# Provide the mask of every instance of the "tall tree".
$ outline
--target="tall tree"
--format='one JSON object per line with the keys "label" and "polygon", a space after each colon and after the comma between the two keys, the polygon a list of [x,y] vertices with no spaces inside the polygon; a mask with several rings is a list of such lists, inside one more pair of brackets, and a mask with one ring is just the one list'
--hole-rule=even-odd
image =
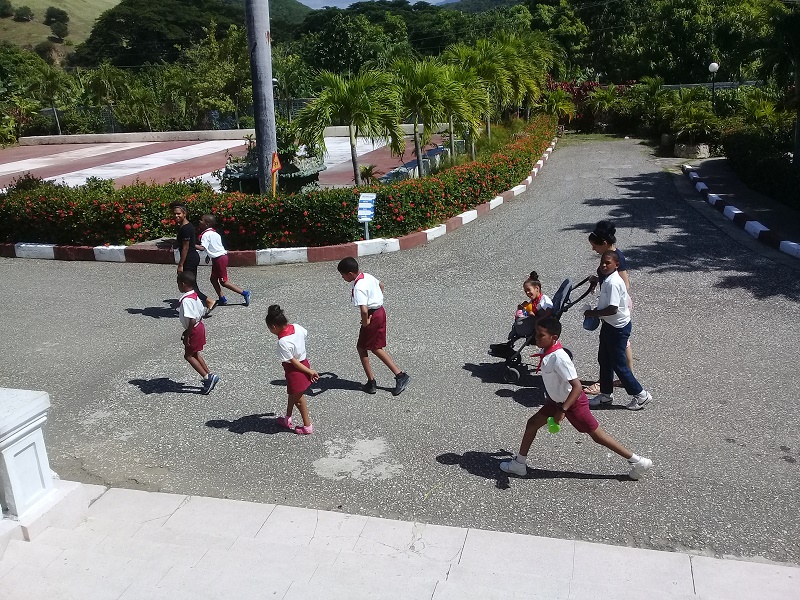
{"label": "tall tree", "polygon": [[318,77],[317,84],[321,89],[319,96],[301,110],[296,120],[302,141],[313,144],[325,150],[324,129],[329,126],[342,123],[348,126],[355,185],[362,185],[357,150],[357,138],[361,136],[374,140],[388,140],[393,151],[400,153],[403,145],[403,132],[398,121],[398,99],[388,74],[372,71],[365,71],[352,76],[344,76],[324,70]]}
{"label": "tall tree", "polygon": [[58,133],[58,136],[62,134],[61,126],[56,105],[62,98],[69,87],[69,83],[64,73],[59,69],[46,65],[42,65],[38,70],[37,76],[33,82],[30,89],[33,96],[39,101],[50,106],[54,117]]}

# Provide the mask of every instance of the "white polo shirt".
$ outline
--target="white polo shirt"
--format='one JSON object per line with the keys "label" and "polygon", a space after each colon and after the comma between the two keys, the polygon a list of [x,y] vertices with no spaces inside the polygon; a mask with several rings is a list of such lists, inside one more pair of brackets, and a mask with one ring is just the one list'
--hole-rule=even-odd
{"label": "white polo shirt", "polygon": [[291,324],[280,334],[278,339],[276,353],[281,362],[289,362],[293,358],[302,361],[306,359],[306,344],[307,330],[297,324]]}
{"label": "white polo shirt", "polygon": [[360,273],[356,279],[352,282],[352,289],[351,293],[354,305],[359,306],[366,305],[368,309],[377,309],[383,305],[383,294],[380,288],[380,283],[378,279],[367,273]]}
{"label": "white polo shirt", "polygon": [[217,258],[220,256],[227,254],[227,252],[222,243],[221,237],[213,228],[208,228],[201,234],[200,243],[205,249],[208,255],[212,258]]}
{"label": "white polo shirt", "polygon": [[558,403],[563,403],[567,398],[572,389],[572,387],[569,381],[578,378],[577,373],[573,363],[563,348],[544,356],[541,362],[541,373],[547,394],[552,400]]}
{"label": "white polo shirt", "polygon": [[621,328],[627,325],[630,321],[630,301],[625,284],[619,274],[615,271],[602,282],[598,300],[597,309],[600,310],[613,305],[618,307],[617,313],[613,315],[599,317],[604,321],[617,328]]}
{"label": "white polo shirt", "polygon": [[195,326],[200,323],[205,313],[205,307],[198,297],[196,291],[192,290],[183,294],[179,301],[179,315],[180,321],[184,329],[188,328],[191,319],[194,318],[196,321]]}

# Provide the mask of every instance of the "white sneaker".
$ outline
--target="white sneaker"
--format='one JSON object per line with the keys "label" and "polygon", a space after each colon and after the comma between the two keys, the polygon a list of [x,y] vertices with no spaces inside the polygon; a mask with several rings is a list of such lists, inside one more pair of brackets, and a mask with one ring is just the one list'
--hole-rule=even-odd
{"label": "white sneaker", "polygon": [[597,407],[601,405],[610,404],[613,402],[613,394],[607,394],[601,393],[589,399],[589,407]]}
{"label": "white sneaker", "polygon": [[509,461],[505,461],[500,463],[500,469],[504,472],[514,474],[518,476],[523,477],[527,475],[527,465],[516,460],[516,457]]}
{"label": "white sneaker", "polygon": [[645,457],[641,457],[637,462],[632,464],[631,470],[629,473],[629,477],[634,480],[639,480],[644,473],[649,470],[652,466],[652,460]]}
{"label": "white sneaker", "polygon": [[652,395],[644,389],[640,394],[632,397],[630,401],[626,406],[627,409],[635,411],[643,409],[647,403],[649,403],[652,399]]}

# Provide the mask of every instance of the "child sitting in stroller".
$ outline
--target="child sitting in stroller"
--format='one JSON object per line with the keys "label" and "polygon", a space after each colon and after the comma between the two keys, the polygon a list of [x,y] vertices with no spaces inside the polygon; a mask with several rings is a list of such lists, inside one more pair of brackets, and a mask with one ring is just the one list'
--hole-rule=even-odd
{"label": "child sitting in stroller", "polygon": [[492,353],[496,356],[503,356],[511,354],[514,349],[514,344],[517,340],[530,338],[535,333],[535,325],[538,320],[552,313],[553,304],[550,298],[542,292],[542,286],[537,272],[533,270],[523,284],[523,290],[528,299],[518,305],[515,314],[515,319],[505,344],[492,344]]}

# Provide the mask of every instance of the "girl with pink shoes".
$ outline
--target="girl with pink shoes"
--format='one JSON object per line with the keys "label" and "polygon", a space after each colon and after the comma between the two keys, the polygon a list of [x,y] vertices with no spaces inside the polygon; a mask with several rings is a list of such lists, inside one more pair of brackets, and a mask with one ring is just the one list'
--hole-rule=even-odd
{"label": "girl with pink shoes", "polygon": [[[308,331],[298,324],[289,324],[283,311],[279,305],[270,305],[266,318],[266,323],[269,331],[278,337],[276,356],[281,360],[286,375],[288,398],[286,416],[277,418],[279,425],[293,430],[298,435],[308,435],[313,433],[313,426],[310,420],[306,401],[304,393],[311,384],[319,380],[319,374],[311,368],[306,356],[306,348],[305,343]],[[292,414],[295,406],[299,409],[304,425],[293,427]]]}

